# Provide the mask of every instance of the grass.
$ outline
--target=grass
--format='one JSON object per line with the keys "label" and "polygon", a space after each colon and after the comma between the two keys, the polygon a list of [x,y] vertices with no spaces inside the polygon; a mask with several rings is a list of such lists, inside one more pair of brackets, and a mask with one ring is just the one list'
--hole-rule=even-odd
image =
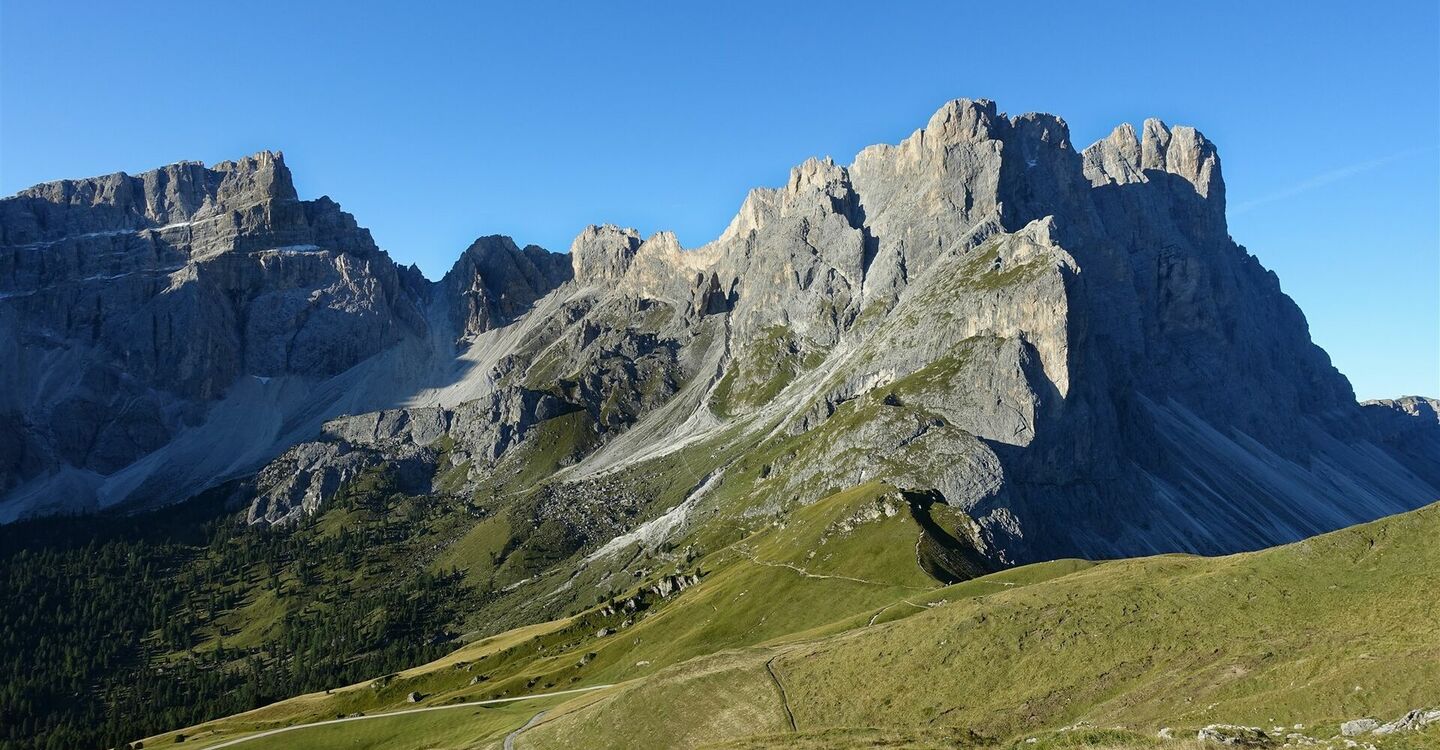
{"label": "grass", "polygon": [[[1016,568],[943,587],[927,574],[916,552],[923,531],[903,492],[874,482],[789,511],[691,563],[654,561],[651,574],[614,598],[643,601],[637,610],[600,606],[572,618],[514,631],[473,643],[438,661],[376,681],[287,701],[197,729],[234,733],[351,713],[403,708],[408,691],[422,692],[425,705],[545,692],[606,682],[618,687],[564,700],[523,736],[520,747],[833,747],[1160,748],[1190,750],[1193,740],[1160,741],[1154,733],[1164,725],[1184,739],[1206,724],[1306,725],[1311,736],[1330,737],[1341,721],[1362,716],[1394,718],[1410,708],[1440,706],[1440,623],[1429,583],[1440,569],[1440,505],[1280,548],[1218,559],[1173,555],[1098,563],[1064,560]],[[656,575],[700,570],[701,583],[666,600],[645,592]],[[1418,735],[1385,739],[1379,750],[1426,747]],[[1087,729],[1061,732],[1080,721]]]}
{"label": "grass", "polygon": [[[423,705],[521,695],[645,677],[664,667],[726,649],[750,647],[842,621],[871,618],[900,597],[926,595],[940,587],[921,570],[914,552],[921,530],[895,488],[876,483],[853,489],[796,511],[781,525],[769,526],[739,544],[699,559],[695,568],[704,572],[702,583],[668,600],[655,599],[639,612],[604,615],[598,606],[579,617],[510,631],[463,647],[443,659],[387,677],[323,693],[297,697],[259,710],[189,729],[185,733],[251,731],[351,714],[403,708],[411,690],[427,695]],[[643,594],[648,579],[618,598]],[[867,565],[849,562],[864,556]]]}
{"label": "grass", "polygon": [[772,326],[765,329],[739,352],[717,384],[711,397],[711,406],[720,416],[734,416],[771,401],[802,371],[814,368],[824,356],[817,352],[806,353],[802,341],[785,326]]}
{"label": "grass", "polygon": [[[461,750],[499,739],[523,725],[538,712],[559,702],[559,697],[488,706],[476,706],[389,716],[372,715],[365,719],[296,729],[247,741],[237,746],[246,750],[398,750]],[[173,746],[203,749],[241,737],[243,733],[190,735],[184,743],[171,742],[145,746]]]}
{"label": "grass", "polygon": [[580,410],[554,417],[538,424],[521,449],[507,453],[500,466],[514,474],[506,483],[514,487],[533,487],[595,444],[597,439],[592,420],[587,412]]}
{"label": "grass", "polygon": [[[785,686],[785,702],[802,734],[817,735],[838,731],[893,733],[955,729],[975,732],[997,745],[1083,720],[1131,733],[1091,739],[1084,746],[1145,747],[1161,725],[1193,737],[1194,728],[1216,722],[1262,726],[1304,724],[1328,738],[1343,719],[1365,716],[1396,717],[1412,707],[1440,705],[1440,620],[1429,583],[1440,568],[1440,550],[1431,543],[1440,529],[1440,505],[1273,550],[1220,558],[1166,556],[1103,563],[988,594],[984,578],[931,593],[949,602],[892,622],[712,656],[706,679],[692,687],[679,667],[651,677],[666,689],[652,698],[638,685],[594,701],[532,730],[532,747],[564,746],[572,737],[596,737],[595,747],[624,746],[619,730],[673,702],[709,700],[713,711],[736,711],[740,702],[778,703],[764,688],[778,681]],[[729,672],[726,692],[711,690],[716,669]],[[706,742],[740,741],[744,737],[711,732]],[[1045,740],[1052,748],[1080,740],[1069,736]],[[686,727],[672,727],[674,738],[691,737]]]}
{"label": "grass", "polygon": [[[245,734],[294,725],[328,720],[360,713],[370,714],[416,707],[409,704],[407,696],[412,691],[422,692],[427,698],[420,706],[446,705],[495,697],[486,685],[469,685],[472,672],[465,668],[487,658],[532,650],[535,643],[567,627],[569,621],[559,620],[519,628],[468,644],[441,658],[415,668],[325,692],[305,694],[250,711],[144,740],[146,747],[175,744],[175,735],[182,734],[189,738],[187,747],[203,747]],[[402,717],[356,723],[368,727],[384,728],[383,722],[399,721]],[[449,710],[420,715],[455,720]],[[532,708],[521,722],[538,710],[536,702],[527,701],[516,705]],[[292,740],[299,735],[286,732],[276,737]],[[485,708],[489,717],[499,708],[513,704]],[[564,698],[544,699],[554,704]],[[281,743],[278,747],[295,747]]]}
{"label": "grass", "polygon": [[293,731],[256,740],[242,745],[247,750],[288,750],[301,747],[313,750],[459,750],[503,736],[523,724],[540,709],[529,703],[430,712],[371,719]]}

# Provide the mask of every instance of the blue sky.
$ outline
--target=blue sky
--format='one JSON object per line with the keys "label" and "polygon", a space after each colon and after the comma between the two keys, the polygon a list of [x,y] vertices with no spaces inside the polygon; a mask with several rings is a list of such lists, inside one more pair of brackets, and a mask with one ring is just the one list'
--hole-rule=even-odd
{"label": "blue sky", "polygon": [[1065,117],[1080,148],[1121,123],[1151,116],[1198,127],[1220,146],[1227,181],[1232,235],[1268,265],[1307,313],[1313,334],[1364,398],[1440,391],[1440,11],[1434,1],[1386,4],[1384,12],[1353,3],[1036,3],[1019,10],[997,3],[592,3],[530,11],[471,3],[53,3],[0,0],[0,194],[41,181],[144,169],[179,160],[219,161],[267,148],[284,150],[303,198],[328,194],[353,213],[394,257],[438,278],[473,237],[496,232],[561,251],[586,224],[612,222],[649,232],[672,229],[691,247],[720,233],[750,187],[783,183],[789,167],[814,154],[847,162],[866,144],[901,140],[949,98],[986,96],[1008,112],[1049,111]]}

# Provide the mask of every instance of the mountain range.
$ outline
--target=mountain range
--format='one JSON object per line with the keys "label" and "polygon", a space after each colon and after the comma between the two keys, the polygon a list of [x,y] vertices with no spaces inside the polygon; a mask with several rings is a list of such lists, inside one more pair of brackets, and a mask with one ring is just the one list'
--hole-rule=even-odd
{"label": "mountain range", "polygon": [[[474,489],[508,456],[548,431],[566,431],[551,483],[572,487],[702,442],[736,455],[783,443],[793,447],[753,479],[751,513],[770,514],[874,478],[936,497],[969,515],[985,554],[1003,563],[1067,556],[1111,557],[1161,551],[1229,552],[1280,543],[1412,507],[1440,495],[1440,429],[1429,401],[1356,403],[1350,385],[1309,338],[1304,317],[1271,274],[1228,236],[1219,154],[1199,131],[1149,120],[1076,151],[1063,120],[1047,115],[1003,116],[990,101],[954,100],[902,143],[865,148],[848,167],[814,159],[794,169],[784,187],[753,190],[723,235],[701,248],[682,249],[673,235],[593,225],[576,238],[567,256],[495,236],[477,239],[438,283],[397,264],[331,199],[299,200],[281,154],[268,152],[211,167],[183,162],[147,173],[45,183],[0,202],[0,356],[4,362],[2,517],[160,506],[247,476],[251,523],[283,523],[313,509],[365,466],[400,465],[417,492],[440,470],[465,468],[452,484]],[[450,464],[436,464],[441,438]]]}
{"label": "mountain range", "polygon": [[[1148,119],[1077,151],[1060,117],[1002,114],[990,100],[954,100],[899,144],[867,147],[848,165],[814,158],[792,169],[784,186],[751,190],[725,232],[701,248],[611,225],[588,226],[562,254],[495,235],[476,239],[438,282],[396,262],[331,198],[300,199],[281,153],[37,185],[0,203],[0,582],[0,748],[107,746],[180,726],[220,727],[209,741],[286,722],[436,700],[508,700],[573,686],[621,690],[583,699],[526,737],[553,746],[625,746],[633,726],[659,744],[747,743],[747,720],[781,746],[810,730],[815,748],[882,739],[896,727],[862,703],[867,679],[844,665],[870,663],[878,676],[930,675],[938,695],[957,687],[928,671],[929,627],[970,628],[992,644],[1093,638],[1098,622],[1138,634],[1137,601],[1157,608],[1138,652],[1180,674],[1160,641],[1198,638],[1196,620],[1211,606],[1256,607],[1268,623],[1303,609],[1312,623],[1362,615],[1382,590],[1404,612],[1420,611],[1424,570],[1399,573],[1435,516],[1417,509],[1440,498],[1440,401],[1415,395],[1360,404],[1274,276],[1228,234],[1220,155],[1199,130]],[[1133,709],[1154,686],[1124,654],[1083,666],[1125,690],[1127,706],[1054,698],[1086,691],[1046,666],[986,678],[1037,681],[1017,703],[968,704],[963,738],[929,702],[904,714],[941,734],[905,735],[922,746],[984,743],[1094,715],[1128,722],[1225,718],[1213,710]],[[1010,625],[1075,605],[1070,585],[1121,608],[1123,617],[1019,631],[985,621],[990,593],[1022,586],[994,615]],[[1404,671],[1407,693],[1284,703],[1281,714],[1398,709],[1432,699],[1423,669]],[[1262,665],[1216,653],[1193,670],[1246,670],[1204,682],[1220,706],[1260,713],[1279,704],[1222,698]],[[1333,675],[1374,677],[1366,658],[1422,659],[1434,649],[1385,642],[1345,656]],[[1315,543],[1203,563],[1166,554],[1228,555],[1274,547],[1399,513],[1408,515]],[[698,722],[654,725],[658,696],[673,695]],[[1349,586],[1345,602],[1302,574],[1308,563]],[[1182,607],[1136,593],[1174,585],[1189,592]],[[501,712],[487,731],[522,732],[529,716]],[[1284,662],[1318,658],[1287,629]],[[1423,614],[1385,632],[1423,641]],[[1219,571],[1244,571],[1241,590],[1217,585]],[[918,646],[897,655],[874,627]],[[855,685],[852,701],[812,685]],[[1387,585],[1354,594],[1371,570]],[[322,688],[254,715],[238,712]],[[1257,623],[1225,620],[1231,638]],[[896,700],[930,700],[894,684]]]}

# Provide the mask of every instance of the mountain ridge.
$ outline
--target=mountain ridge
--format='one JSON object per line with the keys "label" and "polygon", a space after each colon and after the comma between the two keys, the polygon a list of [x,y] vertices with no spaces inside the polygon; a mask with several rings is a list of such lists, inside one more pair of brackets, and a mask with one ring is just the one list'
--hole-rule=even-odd
{"label": "mountain ridge", "polygon": [[[1272,275],[1227,235],[1219,152],[1198,130],[1147,119],[1075,152],[1064,120],[1047,114],[1004,115],[988,100],[953,100],[899,144],[868,146],[848,167],[814,158],[792,169],[785,186],[751,190],[725,233],[688,251],[671,235],[592,225],[575,238],[569,257],[496,236],[479,238],[436,283],[393,262],[330,200],[298,201],[282,157],[269,152],[209,169],[185,163],[142,175],[49,183],[5,201],[0,239],[8,252],[6,300],[31,319],[7,319],[16,352],[74,352],[73,338],[107,341],[68,322],[69,341],[18,342],[58,311],[25,309],[52,291],[24,276],[33,242],[72,243],[72,259],[131,231],[183,266],[146,267],[176,287],[230,295],[242,360],[205,377],[179,409],[147,386],[155,411],[129,449],[106,461],[75,461],[65,439],[35,434],[78,400],[64,391],[38,410],[7,404],[28,443],[5,475],[7,518],[41,509],[49,496],[95,496],[78,507],[103,507],[163,495],[181,497],[249,472],[294,443],[317,457],[316,435],[342,451],[369,451],[368,465],[427,447],[403,430],[380,441],[343,426],[379,410],[443,409],[470,437],[446,460],[471,460],[463,485],[478,487],[511,448],[559,415],[584,413],[579,453],[558,457],[560,476],[580,480],[735,432],[792,437],[813,431],[858,398],[939,366],[954,381],[929,388],[892,429],[928,440],[972,468],[961,470],[921,457],[905,468],[881,459],[884,434],[869,435],[870,450],[814,455],[797,477],[850,464],[857,480],[902,473],[908,489],[940,491],[987,527],[991,546],[1024,561],[1054,554],[1104,556],[1158,548],[1229,552],[1296,538],[1431,499],[1440,480],[1440,450],[1401,447],[1373,408],[1357,406],[1350,385],[1307,336],[1303,316]],[[229,415],[258,409],[274,414],[270,428],[220,438]],[[241,453],[223,465],[175,445],[198,431],[208,450]],[[241,289],[210,281],[228,263],[262,275]],[[288,290],[267,290],[277,266],[313,264]],[[222,230],[136,226],[136,217],[152,223],[177,217],[225,225]],[[1388,445],[1408,466],[1351,447],[1354,438]],[[75,205],[100,207],[48,240]],[[61,282],[104,288],[83,264]],[[338,474],[322,460],[313,473],[333,492]],[[1208,499],[1217,494],[1252,496],[1251,508]],[[916,337],[925,322],[945,321],[939,337]],[[106,445],[110,419],[84,442]],[[1214,378],[1219,371],[1246,382],[1240,390]],[[303,471],[286,492],[309,493]],[[1195,445],[1208,446],[1204,461],[1187,463]],[[119,312],[100,309],[97,333]],[[128,354],[112,373],[133,372]],[[816,495],[812,488],[769,508]],[[277,302],[296,310],[275,320]]]}
{"label": "mountain ridge", "polygon": [[[11,706],[78,743],[151,732],[380,674],[340,699],[357,710],[404,702],[428,684],[512,697],[608,670],[623,678],[730,648],[933,609],[914,595],[949,584],[980,593],[1078,571],[1094,560],[1177,552],[1212,555],[1264,548],[1412,509],[1440,497],[1440,411],[1424,397],[1359,404],[1275,276],[1228,234],[1218,149],[1195,130],[1148,120],[1077,152],[1060,117],[1001,114],[991,101],[953,100],[900,143],[865,148],[849,166],[814,158],[795,166],[781,186],[752,190],[723,234],[687,251],[672,233],[589,226],[564,255],[492,235],[473,241],[439,281],[397,264],[332,200],[299,201],[281,155],[65,183],[0,201],[0,363],[0,468],[0,521],[85,511],[103,516],[6,525],[13,600],[51,604],[19,609],[4,658]],[[398,679],[388,675],[471,642],[543,622],[541,639],[484,657],[518,668]],[[58,643],[75,670],[32,671],[32,652]],[[32,709],[29,693],[69,691]]]}

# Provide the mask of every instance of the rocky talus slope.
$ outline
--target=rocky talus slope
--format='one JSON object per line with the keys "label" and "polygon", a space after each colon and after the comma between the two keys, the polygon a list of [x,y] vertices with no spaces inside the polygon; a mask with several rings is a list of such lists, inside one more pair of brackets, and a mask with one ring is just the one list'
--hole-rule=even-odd
{"label": "rocky talus slope", "polygon": [[[783,187],[752,190],[724,234],[702,248],[682,249],[674,236],[597,225],[577,236],[568,257],[496,237],[478,239],[439,283],[397,266],[330,200],[298,201],[279,155],[38,186],[0,203],[0,351],[5,445],[0,457],[1,516],[171,501],[236,477],[252,523],[294,523],[364,472],[395,471],[405,492],[476,497],[493,512],[521,500],[565,530],[551,562],[569,567],[626,532],[648,545],[701,544],[718,524],[758,524],[837,491],[877,479],[958,510],[972,551],[997,565],[1068,556],[1099,558],[1168,551],[1231,552],[1284,542],[1421,505],[1440,495],[1440,425],[1429,402],[1360,405],[1274,277],[1228,235],[1220,156],[1199,131],[1150,120],[1077,151],[1063,120],[1049,115],[1004,116],[990,101],[955,100],[899,144],[868,147],[847,166],[816,159],[796,167]],[[621,514],[606,497],[636,497]],[[685,491],[653,490],[658,477]]]}

